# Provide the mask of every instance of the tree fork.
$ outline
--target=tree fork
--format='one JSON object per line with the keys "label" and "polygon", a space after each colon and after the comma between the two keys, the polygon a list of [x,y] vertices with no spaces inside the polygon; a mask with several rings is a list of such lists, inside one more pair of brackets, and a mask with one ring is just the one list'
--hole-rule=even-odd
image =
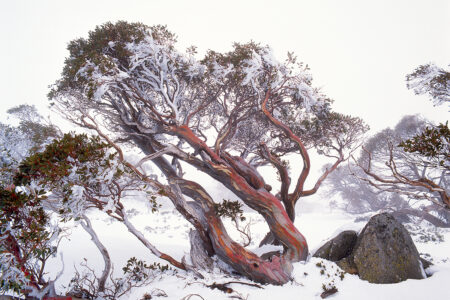
{"label": "tree fork", "polygon": [[[267,261],[248,251],[229,237],[220,219],[215,212],[212,199],[204,189],[199,184],[179,178],[176,180],[183,192],[198,202],[202,208],[202,211],[207,221],[208,227],[207,231],[215,253],[225,262],[238,272],[257,282],[276,284],[283,284],[289,281],[292,268],[291,262],[300,260],[306,258],[307,252],[306,240],[302,255],[292,254],[294,252],[289,250],[289,256],[278,258],[274,258],[271,262]],[[289,220],[287,214],[285,219]],[[241,180],[245,180],[239,176]]]}
{"label": "tree fork", "polygon": [[264,260],[232,240],[227,233],[220,219],[215,212],[212,199],[204,189],[195,182],[191,182],[181,179],[180,182],[184,185],[184,189],[191,190],[190,194],[195,200],[199,202],[202,208],[208,224],[208,234],[215,252],[221,260],[228,264],[239,273],[242,274],[255,281],[263,283],[283,284],[289,281],[292,268],[291,261],[284,257],[275,259],[270,262]]}
{"label": "tree fork", "polygon": [[185,156],[179,158],[208,174],[223,184],[253,209],[259,212],[265,219],[271,230],[279,241],[288,249],[286,254],[289,261],[297,261],[306,259],[308,250],[306,240],[300,232],[295,227],[278,198],[273,195],[264,189],[255,190],[241,175],[213,152],[187,127],[177,127],[175,126],[171,128],[176,135],[185,140],[195,149],[201,149],[208,153],[212,153],[212,158],[219,163],[217,164],[211,161],[207,161],[199,162],[192,158]]}

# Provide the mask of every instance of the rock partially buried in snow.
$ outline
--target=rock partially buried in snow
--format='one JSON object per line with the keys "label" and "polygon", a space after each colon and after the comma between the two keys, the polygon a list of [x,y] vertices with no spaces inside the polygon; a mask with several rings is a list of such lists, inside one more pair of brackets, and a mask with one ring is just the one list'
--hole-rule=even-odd
{"label": "rock partially buried in snow", "polygon": [[368,281],[372,283],[396,283],[408,279],[422,279],[426,277],[422,264],[426,267],[423,260],[419,257],[418,252],[407,230],[390,213],[382,213],[372,217],[358,236],[355,231],[346,231],[342,232],[319,248],[313,256],[323,258],[331,261],[335,261],[339,267],[348,273],[353,274],[358,274],[360,278]]}
{"label": "rock partially buried in snow", "polygon": [[357,240],[354,250],[349,259],[353,261],[361,278],[372,283],[396,283],[408,279],[422,279],[426,277],[420,259],[418,252],[407,230],[390,214],[386,213],[382,213],[372,217],[361,232]]}
{"label": "rock partially buried in snow", "polygon": [[357,232],[350,230],[344,231],[326,243],[321,247],[317,250],[313,256],[326,259],[332,261],[338,261],[350,255],[353,249],[357,239]]}

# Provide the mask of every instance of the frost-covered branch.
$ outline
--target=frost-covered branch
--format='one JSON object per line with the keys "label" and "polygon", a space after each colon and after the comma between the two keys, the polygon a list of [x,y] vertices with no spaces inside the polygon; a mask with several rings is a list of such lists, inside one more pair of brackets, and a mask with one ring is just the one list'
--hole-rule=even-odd
{"label": "frost-covered branch", "polygon": [[435,106],[444,104],[450,102],[450,73],[447,69],[436,66],[433,62],[428,64],[419,66],[414,72],[406,76],[407,84],[408,89],[412,89],[416,95],[429,94],[432,101]]}

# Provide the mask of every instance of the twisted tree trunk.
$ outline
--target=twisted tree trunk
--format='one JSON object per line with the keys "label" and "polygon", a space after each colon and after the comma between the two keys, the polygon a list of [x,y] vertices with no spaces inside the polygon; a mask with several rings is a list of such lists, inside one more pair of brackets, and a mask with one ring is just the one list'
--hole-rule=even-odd
{"label": "twisted tree trunk", "polygon": [[[271,231],[286,249],[281,257],[274,257],[269,261],[263,259],[241,246],[230,238],[222,222],[215,212],[213,200],[203,187],[196,183],[179,177],[168,161],[161,157],[155,158],[153,161],[168,178],[171,188],[166,194],[172,201],[179,212],[185,216],[196,228],[204,244],[205,249],[211,249],[211,254],[215,254],[237,272],[251,279],[262,283],[283,284],[291,280],[292,262],[306,259],[308,252],[308,248],[305,237],[296,229],[279,199],[270,193],[263,187],[255,189],[254,184],[242,176],[242,170],[234,168],[204,144],[188,127],[172,127],[174,132],[189,143],[194,149],[205,152],[212,159],[205,161],[181,152],[171,154],[188,163],[219,181],[245,202],[249,206],[259,212],[267,222]],[[144,147],[143,149],[146,154],[156,153],[155,149],[148,139],[136,138],[137,144]],[[184,195],[196,200],[195,206],[184,199]],[[256,174],[249,174],[248,178],[258,178]]]}

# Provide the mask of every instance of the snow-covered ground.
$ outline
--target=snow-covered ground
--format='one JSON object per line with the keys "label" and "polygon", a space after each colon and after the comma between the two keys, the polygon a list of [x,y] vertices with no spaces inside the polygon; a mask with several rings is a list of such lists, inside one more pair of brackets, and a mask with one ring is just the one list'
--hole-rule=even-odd
{"label": "snow-covered ground", "polygon": [[[120,299],[143,299],[144,294],[152,295],[152,299],[215,299],[246,299],[251,300],[274,299],[319,299],[324,286],[328,288],[335,286],[339,291],[328,298],[333,299],[357,300],[364,299],[450,299],[446,283],[450,282],[450,230],[434,229],[426,227],[424,223],[422,229],[413,238],[420,253],[426,254],[435,264],[426,271],[433,276],[423,280],[409,280],[396,284],[373,284],[360,280],[356,275],[342,274],[341,270],[334,263],[315,258],[294,265],[293,281],[283,286],[264,285],[261,289],[257,287],[235,283],[228,285],[233,289],[233,293],[225,293],[217,289],[208,288],[207,285],[232,281],[252,283],[248,280],[227,275],[217,269],[211,274],[203,273],[205,280],[195,278],[193,274],[182,271],[175,272],[166,272],[158,276],[147,286],[134,289]],[[188,235],[191,225],[168,205],[164,205],[158,212],[154,213],[140,201],[130,201],[130,212],[131,220],[145,235],[159,249],[180,260],[184,255],[189,256],[189,244]],[[131,256],[150,262],[166,263],[157,259],[128,232],[123,224],[113,221],[101,212],[95,212],[90,215],[99,237],[109,250],[115,267],[115,275],[119,278],[122,274],[122,268]],[[346,229],[360,230],[366,222],[354,222],[354,216],[341,212],[322,209],[312,213],[302,213],[297,217],[296,226],[307,238],[312,253],[329,238]],[[56,284],[59,292],[64,293],[76,265],[79,270],[79,263],[85,258],[88,264],[100,273],[103,267],[103,260],[86,232],[79,226],[71,230],[70,240],[63,240],[60,245],[60,249],[64,254],[64,272]],[[268,230],[261,217],[253,213],[246,213],[247,219],[253,222],[252,230],[253,242],[249,247],[257,252],[265,252],[255,247]],[[55,274],[63,268],[59,257],[52,260],[47,267],[51,274]],[[424,233],[435,240],[424,242],[422,237]],[[239,233],[231,231],[232,236],[240,241]]]}

